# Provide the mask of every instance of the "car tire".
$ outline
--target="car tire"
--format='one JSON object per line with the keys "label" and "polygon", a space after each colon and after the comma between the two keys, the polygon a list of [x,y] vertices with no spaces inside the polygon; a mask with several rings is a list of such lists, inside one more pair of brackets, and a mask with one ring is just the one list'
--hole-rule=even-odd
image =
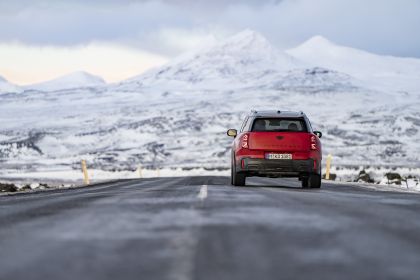
{"label": "car tire", "polygon": [[321,186],[321,175],[319,174],[311,174],[308,181],[310,189],[311,188],[320,188]]}
{"label": "car tire", "polygon": [[235,171],[234,162],[235,162],[233,157],[232,155],[231,166],[231,175],[230,177],[231,185],[234,185],[234,177]]}
{"label": "car tire", "polygon": [[302,188],[308,188],[309,186],[309,178],[302,178],[301,182]]}
{"label": "car tire", "polygon": [[232,163],[231,166],[231,172],[230,181],[231,185],[234,185],[233,176],[234,178],[234,168]]}
{"label": "car tire", "polygon": [[236,170],[234,162],[234,159],[231,168],[231,184],[235,186],[245,186],[246,182],[246,175],[241,173],[237,173]]}
{"label": "car tire", "polygon": [[233,177],[233,185],[236,186],[245,186],[246,182],[246,176],[245,174],[237,173],[235,171],[235,173]]}

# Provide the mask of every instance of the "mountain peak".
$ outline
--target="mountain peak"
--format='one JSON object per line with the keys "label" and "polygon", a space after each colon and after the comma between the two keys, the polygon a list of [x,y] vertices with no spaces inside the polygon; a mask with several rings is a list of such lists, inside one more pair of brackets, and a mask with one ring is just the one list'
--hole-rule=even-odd
{"label": "mountain peak", "polygon": [[84,71],[75,71],[70,73],[69,73],[56,78],[46,82],[57,81],[73,81],[79,83],[77,84],[96,85],[104,84],[106,83],[102,77],[94,75],[88,72]]}
{"label": "mountain peak", "polygon": [[237,83],[241,85],[256,80],[260,80],[262,76],[268,75],[302,67],[302,63],[271,45],[269,41],[259,33],[252,30],[247,29],[238,33],[231,37],[201,51],[197,51],[183,55],[175,59],[171,62],[163,66],[131,79],[126,82],[140,82],[144,85],[148,85],[159,83],[168,84],[169,81],[183,82],[191,84],[202,83],[207,83],[213,87],[214,81],[218,80],[230,83]]}
{"label": "mountain peak", "polygon": [[307,40],[298,47],[302,47],[313,48],[319,47],[334,46],[336,46],[336,44],[328,39],[320,35],[315,35]]}
{"label": "mountain peak", "polygon": [[260,48],[267,49],[271,49],[273,48],[270,42],[261,34],[253,30],[249,29],[246,29],[230,37],[218,44],[222,47],[227,47],[231,49],[233,48],[235,51],[240,49],[245,50],[262,49]]}
{"label": "mountain peak", "polygon": [[60,77],[61,78],[67,78],[71,77],[76,78],[82,78],[92,80],[96,80],[100,81],[105,82],[101,77],[94,75],[85,71],[75,71]]}
{"label": "mountain peak", "polygon": [[43,91],[53,91],[73,88],[88,87],[97,86],[101,86],[105,84],[105,81],[100,77],[84,71],[76,71],[65,75],[43,82],[27,86],[26,89],[33,89]]}
{"label": "mountain peak", "polygon": [[266,38],[260,33],[256,31],[250,29],[246,29],[244,30],[239,32],[229,38],[228,41],[261,41],[268,42]]}
{"label": "mountain peak", "polygon": [[361,80],[365,80],[370,81],[392,76],[399,77],[403,75],[406,77],[414,77],[413,80],[418,78],[418,73],[420,73],[420,59],[401,58],[381,55],[368,52],[364,50],[337,44],[321,36],[315,36],[300,45],[292,49],[287,50],[286,53],[298,59],[306,62],[313,66],[326,68],[349,74]]}
{"label": "mountain peak", "polygon": [[5,93],[15,93],[22,92],[22,89],[18,86],[9,82],[8,80],[1,76],[0,77],[0,94]]}

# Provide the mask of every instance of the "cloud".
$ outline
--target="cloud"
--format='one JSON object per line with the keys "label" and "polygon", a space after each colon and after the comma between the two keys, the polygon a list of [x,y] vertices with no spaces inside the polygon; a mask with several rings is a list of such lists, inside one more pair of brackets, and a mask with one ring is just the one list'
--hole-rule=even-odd
{"label": "cloud", "polygon": [[164,55],[174,56],[186,50],[208,44],[213,40],[223,38],[246,28],[254,29],[260,32],[276,45],[282,48],[292,47],[314,35],[319,34],[339,43],[368,50],[376,53],[420,57],[420,38],[416,29],[420,24],[420,1],[414,0],[369,0],[285,0],[281,1],[267,0],[212,0],[164,0],[160,1],[148,0],[105,0],[99,1],[65,0],[59,1],[43,0],[0,1],[0,42],[18,42],[29,45],[75,46],[97,42],[116,43],[138,48]]}
{"label": "cloud", "polygon": [[83,70],[103,77],[109,82],[116,82],[139,74],[153,67],[159,66],[168,61],[167,58],[143,51],[114,44],[107,44],[94,42],[87,45],[68,47],[37,47],[24,45],[16,43],[8,44],[0,43],[0,74],[16,84],[29,84],[39,82],[72,72]]}

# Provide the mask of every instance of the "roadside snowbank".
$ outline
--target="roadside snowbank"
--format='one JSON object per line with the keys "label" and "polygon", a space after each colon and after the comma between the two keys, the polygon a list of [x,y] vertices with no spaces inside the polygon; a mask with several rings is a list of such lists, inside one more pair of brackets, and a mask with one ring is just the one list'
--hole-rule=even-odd
{"label": "roadside snowbank", "polygon": [[381,186],[387,185],[388,186],[393,186],[397,189],[408,189],[418,191],[420,191],[420,168],[394,167],[368,166],[347,166],[345,167],[341,166],[332,166],[331,171],[332,176],[336,181],[347,182],[353,182],[375,184]]}
{"label": "roadside snowbank", "polygon": [[[50,170],[27,172],[16,170],[2,171],[0,174],[0,182],[5,182],[0,184],[6,186],[3,188],[0,187],[0,192],[10,192],[32,190],[37,189],[60,188],[67,188],[83,185],[83,173],[79,170],[61,169],[63,170]],[[152,169],[140,169],[133,171],[107,171],[95,169],[88,170],[89,178],[91,184],[112,180],[145,178],[164,177],[200,176],[229,176],[231,171],[224,169],[217,169],[195,168],[191,169],[179,168],[166,168],[158,170]]]}
{"label": "roadside snowbank", "polygon": [[[347,182],[360,183],[360,185],[375,185],[375,189],[380,189],[385,186],[389,189],[390,187],[396,190],[403,190],[420,191],[420,168],[384,167],[369,167],[357,166],[347,167],[333,166],[331,170],[331,179],[337,182]],[[73,169],[56,169],[54,170],[44,170],[29,172],[25,172],[17,170],[3,170],[0,174],[0,181],[15,184],[18,190],[26,190],[56,188],[63,188],[83,185],[83,173],[79,170]],[[107,171],[96,169],[89,169],[88,171],[90,182],[95,183],[112,180],[161,177],[202,176],[230,176],[230,170],[225,168],[213,169],[201,167],[199,168],[175,168],[149,169],[143,169],[120,171]]]}

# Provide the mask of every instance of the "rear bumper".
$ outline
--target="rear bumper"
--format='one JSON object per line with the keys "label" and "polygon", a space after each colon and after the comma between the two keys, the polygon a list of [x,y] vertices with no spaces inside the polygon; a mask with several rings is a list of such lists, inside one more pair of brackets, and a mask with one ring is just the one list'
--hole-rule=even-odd
{"label": "rear bumper", "polygon": [[316,166],[314,167],[314,159],[300,160],[276,160],[253,158],[242,158],[241,162],[239,162],[239,166],[237,166],[237,171],[244,172],[251,176],[265,176],[288,177],[292,177],[301,176],[305,174],[314,173],[319,168]]}

